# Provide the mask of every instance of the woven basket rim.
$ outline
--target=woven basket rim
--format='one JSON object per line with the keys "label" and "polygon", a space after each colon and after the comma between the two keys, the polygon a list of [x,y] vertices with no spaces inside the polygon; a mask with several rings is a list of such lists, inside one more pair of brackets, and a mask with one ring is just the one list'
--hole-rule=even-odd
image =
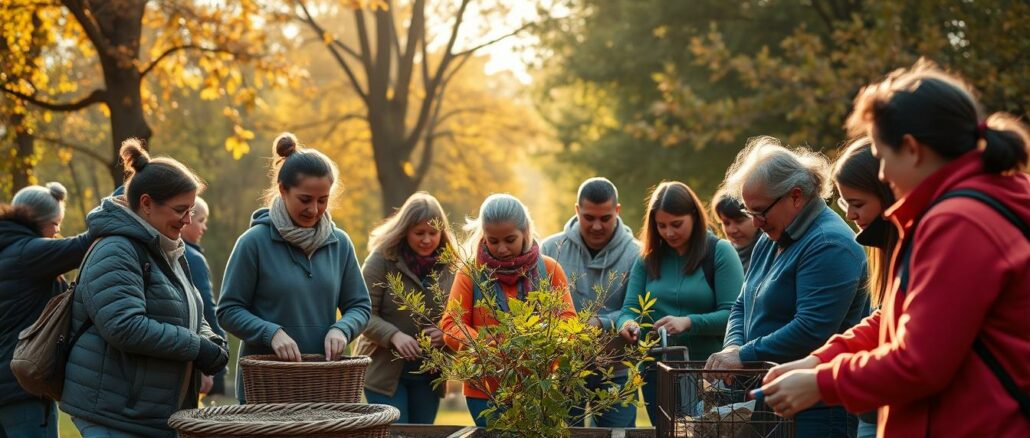
{"label": "woven basket rim", "polygon": [[[394,406],[378,404],[344,403],[270,403],[262,404],[227,405],[198,409],[179,410],[168,419],[168,425],[174,429],[191,433],[233,433],[245,428],[248,435],[280,435],[300,427],[310,432],[335,432],[362,429],[388,425],[400,418],[400,412]],[[359,414],[365,417],[379,417],[374,423],[355,426],[354,423],[360,421],[367,422],[368,418],[354,417],[319,420],[299,420],[287,423],[280,421],[254,420],[243,423],[231,423],[219,421],[215,418],[200,418],[195,416],[203,411],[208,412],[214,411],[218,414],[242,414],[266,411],[274,412],[277,408],[298,410],[313,409],[326,409]]]}
{"label": "woven basket rim", "polygon": [[316,360],[297,362],[280,361],[277,356],[273,354],[268,355],[251,355],[243,356],[239,361],[241,366],[252,366],[272,368],[334,368],[360,366],[366,366],[372,363],[370,356],[342,356],[338,359],[333,361],[325,361],[324,356],[317,354],[306,354],[302,355],[302,360],[307,359],[322,359]]}

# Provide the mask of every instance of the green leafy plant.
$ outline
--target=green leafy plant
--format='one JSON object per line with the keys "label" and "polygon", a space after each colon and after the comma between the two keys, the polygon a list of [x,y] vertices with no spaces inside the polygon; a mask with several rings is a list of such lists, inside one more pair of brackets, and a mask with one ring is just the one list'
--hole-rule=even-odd
{"label": "green leafy plant", "polygon": [[[464,310],[458,303],[447,303],[449,292],[441,289],[437,281],[432,281],[429,290],[436,309],[443,308],[444,318],[453,318],[464,336],[457,351],[432,348],[430,337],[421,334],[418,340],[424,354],[420,372],[440,374],[433,384],[440,385],[449,380],[461,380],[490,395],[490,407],[481,414],[488,419],[487,429],[501,436],[538,437],[564,437],[570,434],[568,423],[582,419],[569,416],[573,408],[589,402],[593,413],[603,412],[615,406],[633,404],[644,381],[639,371],[655,341],[645,340],[622,351],[613,351],[609,346],[617,334],[592,326],[589,322],[600,306],[600,298],[570,318],[562,317],[566,304],[563,298],[565,291],[542,278],[538,290],[529,292],[525,300],[508,299],[509,312],[502,312],[492,294],[486,293],[474,306],[497,321],[497,325],[470,328],[461,323]],[[405,290],[400,276],[390,276],[387,282],[401,309],[410,311],[418,326],[436,326],[440,324],[421,291]],[[465,273],[485,291],[493,291],[490,272],[470,259],[460,257],[453,251],[445,251],[440,261]],[[612,382],[616,365],[621,363],[628,368],[627,384],[620,386]],[[650,313],[655,301],[648,296],[641,299],[640,307],[634,310],[643,318]],[[597,375],[602,384],[598,389],[588,389],[587,379]],[[491,393],[486,385],[491,379],[497,382],[496,390]]]}

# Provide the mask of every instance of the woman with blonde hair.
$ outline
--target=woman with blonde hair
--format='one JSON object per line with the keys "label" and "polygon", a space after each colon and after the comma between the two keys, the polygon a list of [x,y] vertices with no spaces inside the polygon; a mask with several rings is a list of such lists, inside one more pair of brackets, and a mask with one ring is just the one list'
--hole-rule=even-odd
{"label": "woman with blonde hair", "polygon": [[437,283],[441,289],[449,291],[454,278],[453,272],[440,257],[444,252],[456,248],[446,214],[436,198],[424,191],[412,195],[397,212],[372,231],[369,242],[369,255],[361,270],[370,293],[372,312],[365,332],[357,339],[356,354],[371,356],[372,362],[366,374],[365,395],[369,402],[394,406],[400,410],[399,423],[434,424],[444,387],[434,390],[432,382],[436,376],[417,373],[421,365],[422,352],[416,338],[423,334],[430,337],[435,348],[444,347],[443,332],[434,326],[421,327],[413,318],[410,310],[401,310],[395,295],[388,285],[391,277],[399,276],[405,291],[417,290],[422,292],[426,308],[432,309],[433,318],[440,318],[443,310],[435,304],[431,288]]}

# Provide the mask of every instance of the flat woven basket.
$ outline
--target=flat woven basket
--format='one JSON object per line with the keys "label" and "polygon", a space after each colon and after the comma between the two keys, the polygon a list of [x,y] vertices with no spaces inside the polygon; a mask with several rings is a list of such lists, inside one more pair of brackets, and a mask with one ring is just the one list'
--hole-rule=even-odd
{"label": "flat woven basket", "polygon": [[180,438],[267,437],[282,437],[286,436],[328,438],[333,437],[372,438],[389,438],[390,424],[399,418],[400,412],[392,406],[371,404],[319,403],[278,403],[265,404],[230,405],[178,411],[169,418],[168,425],[177,431]]}
{"label": "flat woven basket", "polygon": [[302,362],[282,362],[273,355],[251,355],[243,357],[240,362],[244,384],[246,403],[312,403],[316,402],[339,403],[359,403],[365,381],[365,373],[372,360],[366,356],[345,356],[338,360],[326,362],[321,354],[302,355]]}

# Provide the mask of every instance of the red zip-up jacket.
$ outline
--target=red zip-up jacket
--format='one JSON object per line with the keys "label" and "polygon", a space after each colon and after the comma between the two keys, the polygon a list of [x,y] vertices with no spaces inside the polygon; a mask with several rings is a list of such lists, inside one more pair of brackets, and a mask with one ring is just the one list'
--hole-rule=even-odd
{"label": "red zip-up jacket", "polygon": [[[1024,392],[1030,392],[1030,245],[1020,231],[992,208],[974,199],[956,198],[943,201],[926,212],[932,201],[949,190],[972,187],[998,199],[1030,225],[1030,178],[1025,173],[1012,176],[990,175],[983,170],[979,151],[972,151],[947,164],[886,212],[904,236],[923,214],[913,240],[908,292],[901,293],[895,280],[889,289],[881,309],[845,333],[835,337],[813,354],[823,363],[817,367],[817,380],[822,399],[829,404],[842,404],[851,412],[861,412],[879,407],[878,436],[893,437],[947,436],[1030,437],[1030,423],[1019,411],[1018,405],[971,347],[978,336]],[[897,276],[900,248],[893,256],[891,274]]]}

